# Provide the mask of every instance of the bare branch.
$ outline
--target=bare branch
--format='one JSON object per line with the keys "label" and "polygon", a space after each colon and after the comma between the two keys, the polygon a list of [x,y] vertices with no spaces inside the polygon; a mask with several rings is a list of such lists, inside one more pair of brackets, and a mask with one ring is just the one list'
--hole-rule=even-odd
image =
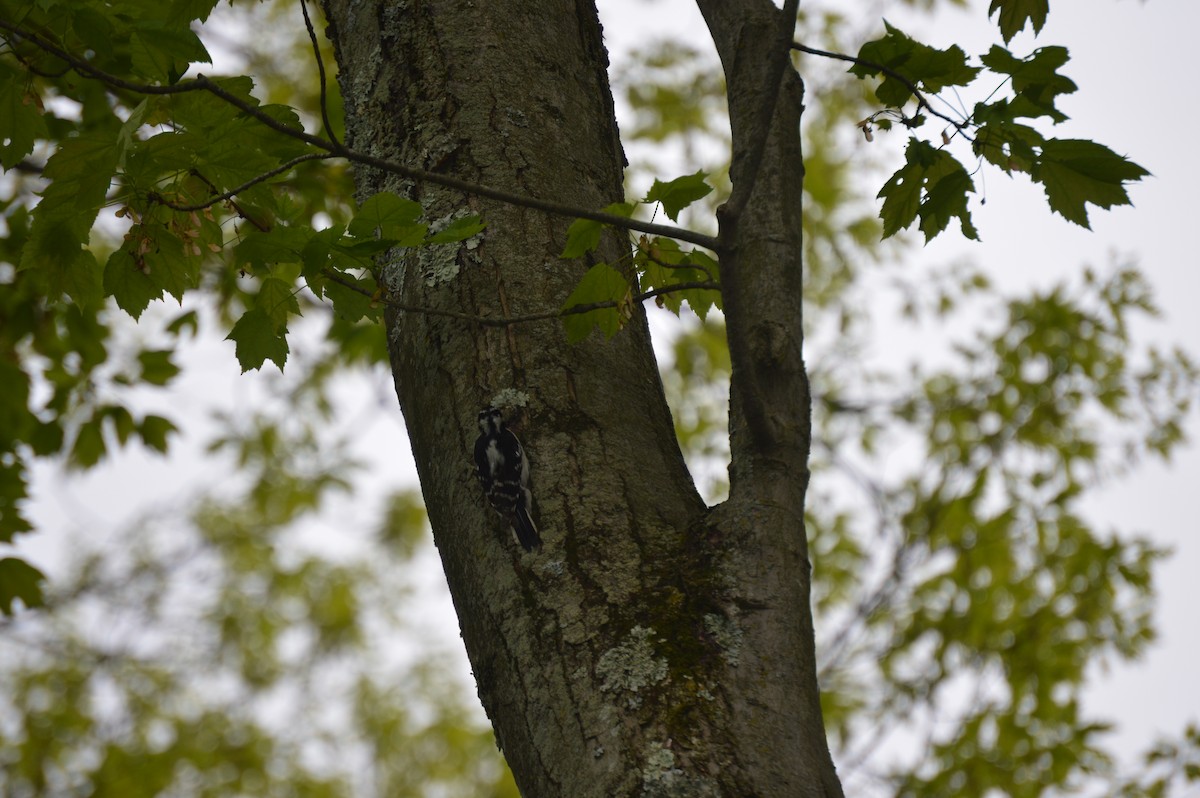
{"label": "bare branch", "polygon": [[715,251],[717,247],[717,241],[714,237],[683,228],[645,222],[613,214],[579,208],[495,189],[448,176],[409,167],[352,150],[347,149],[337,153],[349,160],[367,165],[415,180],[423,180],[471,194],[568,218],[583,218],[616,227],[688,242]]}
{"label": "bare branch", "polygon": [[[574,305],[562,310],[499,318],[486,317],[456,311],[440,309],[406,303],[386,297],[380,297],[375,293],[333,271],[325,271],[322,276],[354,292],[378,301],[400,311],[457,319],[485,326],[500,327],[577,315],[594,311],[619,307],[623,303],[607,301]],[[720,284],[709,281],[679,283],[632,295],[629,300],[641,302],[661,295],[688,290],[720,290]]]}
{"label": "bare branch", "polygon": [[336,137],[328,114],[326,73],[317,37],[307,9],[307,0],[301,0],[300,4],[306,28],[312,45],[320,79],[320,107],[324,130],[329,139],[339,151],[343,149],[343,145]]}

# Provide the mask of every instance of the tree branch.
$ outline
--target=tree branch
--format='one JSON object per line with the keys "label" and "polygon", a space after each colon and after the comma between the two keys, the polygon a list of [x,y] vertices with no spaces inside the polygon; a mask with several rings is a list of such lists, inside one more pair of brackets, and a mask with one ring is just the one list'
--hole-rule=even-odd
{"label": "tree branch", "polygon": [[338,157],[332,153],[309,153],[292,159],[269,171],[255,177],[240,186],[215,196],[202,203],[193,205],[178,205],[171,202],[161,195],[153,192],[149,196],[150,200],[176,211],[189,212],[203,210],[224,201],[229,200],[238,194],[252,187],[290,170],[300,163],[313,160],[323,160]]}
{"label": "tree branch", "polygon": [[471,194],[564,217],[588,219],[619,228],[641,232],[687,242],[715,251],[717,247],[717,238],[683,228],[645,222],[608,213],[578,208],[492,188],[440,174],[409,167],[349,149],[336,153],[350,160],[416,180],[423,180]]}
{"label": "tree branch", "polygon": [[789,61],[789,48],[794,30],[799,0],[784,0],[780,15],[777,45],[770,54],[771,62],[768,68],[769,72],[761,107],[757,117],[754,139],[747,154],[747,163],[741,181],[734,183],[731,195],[724,207],[724,215],[731,220],[739,217],[748,202],[753,190],[769,137],[769,131],[784,73]]}
{"label": "tree branch", "polygon": [[924,94],[913,81],[895,70],[879,63],[841,53],[837,53],[813,48],[797,42],[792,42],[790,46],[797,51],[821,57],[844,61],[876,70],[901,82],[912,93],[918,104],[918,112],[922,107],[931,114],[945,121],[954,127],[957,132],[969,141],[975,141],[965,130],[969,125],[934,109],[928,101]]}
{"label": "tree branch", "polygon": [[325,132],[329,139],[338,150],[344,149],[342,144],[336,137],[328,114],[326,73],[317,37],[307,9],[307,0],[301,0],[300,4],[307,32],[312,45],[320,79],[320,109]]}
{"label": "tree branch", "polygon": [[279,133],[304,142],[333,155],[410,179],[429,182],[469,194],[568,218],[584,218],[619,228],[672,238],[716,251],[718,239],[692,230],[641,221],[607,213],[580,208],[492,188],[441,174],[407,166],[353,150],[280,122],[257,107],[228,91],[204,75],[168,86],[139,83],[123,79],[95,67],[36,34],[0,18],[0,30],[6,30],[66,62],[83,77],[97,80],[111,87],[142,94],[161,96],[179,94],[195,91],[206,91]]}
{"label": "tree branch", "polygon": [[[607,301],[574,305],[562,310],[499,318],[486,317],[457,311],[432,308],[402,302],[386,297],[382,297],[336,272],[326,271],[322,275],[330,281],[359,294],[381,302],[399,311],[458,319],[484,326],[503,327],[515,324],[547,320],[618,307],[623,303],[611,300]],[[720,284],[709,281],[699,281],[674,284],[632,295],[630,301],[641,302],[658,296],[685,290],[720,290]]]}

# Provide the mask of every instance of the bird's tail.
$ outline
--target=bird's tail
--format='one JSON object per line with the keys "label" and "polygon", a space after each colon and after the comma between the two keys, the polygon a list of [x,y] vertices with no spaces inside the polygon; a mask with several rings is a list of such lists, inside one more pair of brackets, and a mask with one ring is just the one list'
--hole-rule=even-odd
{"label": "bird's tail", "polygon": [[541,547],[542,543],[538,530],[527,510],[524,506],[518,506],[515,511],[513,527],[520,543],[527,552]]}

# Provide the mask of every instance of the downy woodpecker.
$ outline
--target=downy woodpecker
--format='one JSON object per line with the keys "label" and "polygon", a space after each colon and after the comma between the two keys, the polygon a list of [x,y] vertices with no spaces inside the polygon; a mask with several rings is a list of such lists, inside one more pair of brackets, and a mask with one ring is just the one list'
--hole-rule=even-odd
{"label": "downy woodpecker", "polygon": [[529,487],[529,462],[517,437],[505,425],[501,411],[493,407],[486,407],[478,413],[480,434],[475,443],[475,460],[479,480],[491,506],[510,523],[524,549],[529,552],[541,546],[541,540],[531,516],[532,496]]}

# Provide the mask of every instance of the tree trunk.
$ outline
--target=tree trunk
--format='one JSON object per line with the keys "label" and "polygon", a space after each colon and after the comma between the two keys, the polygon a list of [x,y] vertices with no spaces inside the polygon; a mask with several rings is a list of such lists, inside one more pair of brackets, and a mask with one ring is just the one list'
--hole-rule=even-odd
{"label": "tree trunk", "polygon": [[[733,492],[730,501],[711,512],[700,500],[681,457],[640,306],[619,335],[568,345],[559,320],[496,326],[431,314],[392,312],[386,318],[393,369],[430,518],[483,704],[524,796],[812,796],[840,794],[822,730],[813,658],[807,559],[802,521],[808,439],[807,393],[800,359],[798,81],[790,70],[775,123],[768,173],[721,255],[735,367]],[[348,145],[375,156],[552,201],[596,209],[623,198],[621,155],[596,8],[586,0],[407,0],[325,0],[346,112]],[[489,224],[476,240],[391,256],[380,268],[385,291],[400,302],[496,319],[560,308],[589,264],[559,260],[568,220],[357,168],[359,200],[385,189],[419,200],[433,219],[472,209]],[[545,545],[540,552],[524,554],[504,522],[488,509],[471,469],[476,412],[493,401],[524,405],[517,430],[532,462],[535,512]],[[746,393],[766,411],[767,438],[744,435]],[[624,236],[611,234],[597,256],[618,265],[629,249]],[[744,51],[753,67],[738,79],[758,81],[765,52]],[[756,318],[762,290],[789,297]],[[770,4],[763,0],[744,18],[771,25]]]}

